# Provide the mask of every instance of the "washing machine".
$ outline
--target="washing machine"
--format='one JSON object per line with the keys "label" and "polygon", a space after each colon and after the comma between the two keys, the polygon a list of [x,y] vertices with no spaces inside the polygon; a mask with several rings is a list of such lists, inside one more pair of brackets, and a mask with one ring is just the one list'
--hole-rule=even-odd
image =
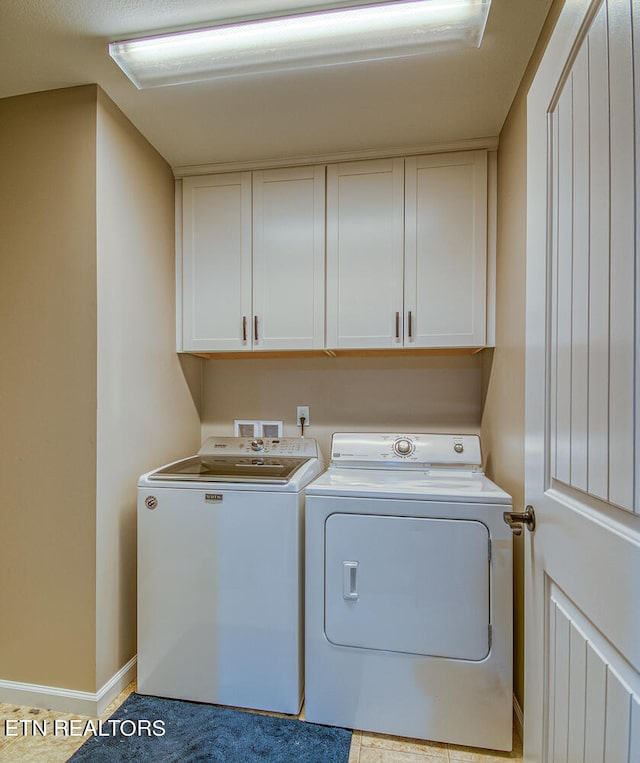
{"label": "washing machine", "polygon": [[210,437],[197,454],[141,476],[138,486],[138,689],[139,693],[293,714],[299,713],[303,694],[304,488],[324,467],[315,440],[298,438],[258,439],[230,437]]}
{"label": "washing machine", "polygon": [[329,469],[306,488],[306,546],[305,711],[307,720],[323,724],[462,745],[510,751],[512,744],[512,535],[501,515],[510,508],[510,497],[483,475],[479,436],[474,435],[343,433],[333,435]]}

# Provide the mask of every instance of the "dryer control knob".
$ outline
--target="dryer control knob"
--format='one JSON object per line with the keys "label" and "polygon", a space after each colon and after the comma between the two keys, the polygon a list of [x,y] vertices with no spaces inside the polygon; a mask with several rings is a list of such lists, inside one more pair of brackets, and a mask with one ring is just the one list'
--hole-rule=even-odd
{"label": "dryer control knob", "polygon": [[406,438],[402,438],[395,441],[393,448],[395,453],[400,456],[405,456],[410,455],[413,451],[414,447],[412,442]]}
{"label": "dryer control knob", "polygon": [[464,447],[462,443],[458,442],[454,444],[454,451],[457,453],[461,453],[464,451]]}
{"label": "dryer control knob", "polygon": [[250,446],[253,451],[260,451],[264,449],[264,442],[262,439],[258,438],[256,439],[255,439],[251,442]]}

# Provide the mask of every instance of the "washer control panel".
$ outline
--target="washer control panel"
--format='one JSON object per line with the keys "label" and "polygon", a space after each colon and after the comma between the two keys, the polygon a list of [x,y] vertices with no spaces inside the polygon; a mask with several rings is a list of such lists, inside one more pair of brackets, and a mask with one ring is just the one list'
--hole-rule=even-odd
{"label": "washer control panel", "polygon": [[479,468],[482,462],[481,458],[480,439],[478,435],[362,433],[335,433],[332,439],[331,461],[334,465],[384,468],[382,467],[424,469],[433,466],[454,466]]}
{"label": "washer control panel", "polygon": [[220,437],[214,436],[206,439],[198,454],[203,455],[232,455],[253,454],[298,457],[317,457],[319,453],[316,440],[307,438],[257,438],[235,437]]}

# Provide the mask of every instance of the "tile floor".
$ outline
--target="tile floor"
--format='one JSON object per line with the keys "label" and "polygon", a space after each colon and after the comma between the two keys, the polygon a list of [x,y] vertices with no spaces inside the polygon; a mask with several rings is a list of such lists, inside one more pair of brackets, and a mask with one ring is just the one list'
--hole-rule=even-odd
{"label": "tile floor", "polygon": [[[62,713],[40,709],[0,703],[0,763],[65,763],[87,738],[80,736],[55,736],[49,733],[45,736],[40,735],[31,723],[26,724],[27,733],[22,735],[23,724],[6,724],[6,721],[25,720],[37,722],[44,729],[43,721],[48,721],[47,730],[51,728],[55,720],[66,721],[65,727],[69,727],[69,721],[76,720],[86,722],[89,718],[79,715]],[[136,687],[133,681],[105,710],[98,720],[106,720]],[[11,735],[6,734],[7,726]],[[35,735],[29,732],[35,730]],[[14,736],[17,730],[18,735]]]}
{"label": "tile floor", "polygon": [[[509,753],[482,750],[394,737],[366,732],[354,731],[348,763],[500,763],[506,760],[522,762],[522,745],[518,733],[514,731],[514,751]],[[30,734],[14,736],[6,736],[5,728],[12,730],[22,729],[22,725],[13,724],[5,725],[5,721],[29,719],[36,721],[41,725],[47,719],[49,729],[55,720],[68,721],[74,720],[87,721],[86,717],[0,703],[0,763],[65,763],[85,740],[82,736],[43,736]],[[114,700],[99,718],[105,721],[136,687],[134,681]],[[26,724],[27,730],[33,729],[33,724]],[[304,711],[300,717],[304,720]]]}

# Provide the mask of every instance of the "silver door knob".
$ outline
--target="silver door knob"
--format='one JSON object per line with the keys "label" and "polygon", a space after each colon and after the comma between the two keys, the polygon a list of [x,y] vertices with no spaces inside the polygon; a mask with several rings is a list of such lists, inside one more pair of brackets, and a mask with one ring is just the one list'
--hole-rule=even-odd
{"label": "silver door knob", "polygon": [[503,512],[503,520],[509,525],[514,535],[520,536],[522,532],[522,526],[525,525],[530,532],[534,532],[536,523],[535,516],[535,512],[533,506],[527,505],[524,512],[520,513],[516,512]]}

